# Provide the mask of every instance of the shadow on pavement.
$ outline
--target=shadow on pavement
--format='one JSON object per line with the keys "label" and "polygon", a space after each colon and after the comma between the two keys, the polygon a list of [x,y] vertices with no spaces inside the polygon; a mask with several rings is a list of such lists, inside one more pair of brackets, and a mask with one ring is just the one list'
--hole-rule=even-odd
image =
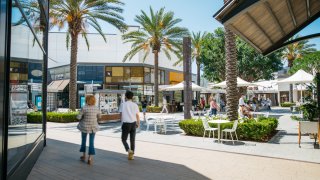
{"label": "shadow on pavement", "polygon": [[195,179],[200,180],[202,179],[207,180],[208,178],[183,165],[145,158],[137,157],[132,161],[128,161],[126,155],[114,152],[98,149],[96,149],[96,154],[94,158],[94,163],[91,167],[85,163],[80,161],[79,145],[50,139],[48,139],[47,144],[38,160],[28,178],[29,180],[42,179],[137,179],[150,179],[154,180],[159,179]]}

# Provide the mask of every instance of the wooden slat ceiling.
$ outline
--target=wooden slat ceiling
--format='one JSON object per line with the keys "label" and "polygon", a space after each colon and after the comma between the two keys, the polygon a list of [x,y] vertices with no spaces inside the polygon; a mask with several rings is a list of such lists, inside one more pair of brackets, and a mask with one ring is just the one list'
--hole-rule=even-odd
{"label": "wooden slat ceiling", "polygon": [[216,14],[215,18],[236,34],[241,37],[261,53],[267,54],[274,50],[302,29],[320,16],[320,0],[232,0]]}

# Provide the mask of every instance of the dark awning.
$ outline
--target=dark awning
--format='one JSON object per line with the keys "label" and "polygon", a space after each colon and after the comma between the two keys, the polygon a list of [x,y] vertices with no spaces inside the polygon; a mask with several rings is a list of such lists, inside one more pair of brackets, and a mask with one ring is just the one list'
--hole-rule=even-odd
{"label": "dark awning", "polygon": [[254,47],[257,50],[265,55],[279,48],[290,38],[319,17],[320,17],[320,0],[231,0],[215,14],[214,17],[232,31]]}

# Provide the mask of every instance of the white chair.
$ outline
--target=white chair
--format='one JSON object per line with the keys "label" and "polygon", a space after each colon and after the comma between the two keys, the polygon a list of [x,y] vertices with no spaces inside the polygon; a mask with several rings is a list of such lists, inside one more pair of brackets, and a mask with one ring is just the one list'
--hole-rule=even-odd
{"label": "white chair", "polygon": [[190,114],[192,119],[198,119],[195,115],[193,111],[191,110],[190,109]]}
{"label": "white chair", "polygon": [[156,119],[148,117],[146,117],[146,122],[147,126],[146,130],[149,131],[149,127],[150,125],[154,125],[156,120]]}
{"label": "white chair", "polygon": [[269,114],[271,113],[268,112],[264,114],[264,117],[269,118]]}
{"label": "white chair", "polygon": [[222,130],[222,140],[223,138],[223,133],[227,134],[226,135],[226,139],[229,132],[231,137],[231,138],[234,145],[234,141],[232,133],[235,133],[235,135],[238,142],[238,139],[236,131],[238,123],[238,120],[235,120],[233,124],[233,125],[232,129],[226,129]]}
{"label": "white chair", "polygon": [[170,116],[164,116],[163,118],[167,126],[171,125],[173,127],[179,123],[179,122],[174,115]]}
{"label": "white chair", "polygon": [[213,134],[213,139],[214,137],[214,131],[218,131],[218,128],[214,128],[210,127],[208,121],[203,119],[202,120],[202,121],[204,129],[204,133],[203,138],[204,138],[207,131],[209,131],[209,139],[210,137],[211,131]]}
{"label": "white chair", "polygon": [[167,130],[167,124],[165,120],[161,118],[157,119],[156,119],[154,123],[154,131],[156,134],[157,130],[157,126],[159,126],[161,128],[162,127],[164,131],[164,134],[166,134]]}

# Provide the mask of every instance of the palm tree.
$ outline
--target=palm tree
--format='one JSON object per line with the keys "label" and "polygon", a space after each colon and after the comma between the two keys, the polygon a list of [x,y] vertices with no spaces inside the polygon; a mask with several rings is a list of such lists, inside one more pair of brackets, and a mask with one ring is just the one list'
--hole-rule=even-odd
{"label": "palm tree", "polygon": [[[316,49],[314,48],[315,44],[308,44],[308,40],[304,40],[302,41],[296,42],[286,46],[282,52],[282,58],[287,60],[289,69],[291,69],[291,68],[293,65],[294,60],[301,58],[305,55],[316,51]],[[293,86],[294,85],[290,84],[289,97],[290,102],[293,102]],[[291,41],[297,38],[299,38],[299,35],[296,36],[289,39],[289,41]]]}
{"label": "palm tree", "polygon": [[[226,79],[227,89],[226,87],[227,113],[228,117],[230,120],[234,120],[238,119],[238,113],[237,108],[238,110],[238,105],[237,78],[237,53],[235,40],[235,36],[226,26],[225,28],[225,41],[226,61]],[[225,5],[226,4],[228,0],[224,0]]]}
{"label": "palm tree", "polygon": [[77,64],[78,42],[78,37],[80,33],[85,40],[89,51],[89,42],[87,36],[89,26],[95,29],[102,37],[106,42],[106,38],[98,21],[99,20],[106,22],[112,25],[121,31],[123,31],[127,28],[124,22],[124,18],[120,15],[124,10],[120,7],[124,5],[120,0],[50,0],[50,15],[52,26],[56,26],[60,29],[64,28],[66,24],[68,28],[66,39],[68,49],[70,38],[71,36],[71,46],[70,69],[69,98],[69,107],[72,111],[76,109],[77,89]]}
{"label": "palm tree", "polygon": [[[196,60],[197,70],[197,83],[200,87],[201,79],[200,71],[202,50],[203,45],[202,45],[206,36],[206,35],[205,31],[204,33],[199,32],[195,34],[193,31],[191,38],[192,48],[192,59],[194,59]],[[197,92],[197,100],[201,99],[200,98],[200,94],[201,93]]]}
{"label": "palm tree", "polygon": [[168,59],[171,60],[171,53],[175,54],[180,60],[182,49],[182,37],[189,35],[188,30],[184,28],[176,26],[176,25],[183,20],[179,19],[174,19],[174,12],[165,12],[165,8],[162,8],[158,11],[154,12],[150,6],[150,13],[149,17],[144,11],[141,11],[142,14],[136,16],[135,21],[140,24],[142,28],[139,30],[129,32],[123,35],[124,43],[132,43],[132,48],[124,57],[123,61],[130,60],[139,52],[143,50],[144,54],[143,60],[145,60],[151,51],[154,55],[154,74],[155,72],[154,81],[155,106],[159,106],[158,74],[159,52],[163,51]]}
{"label": "palm tree", "polygon": [[[288,64],[288,66],[290,69],[293,65],[294,60],[302,57],[305,55],[316,51],[316,49],[314,48],[315,44],[308,44],[309,41],[308,40],[304,40],[302,41],[296,42],[285,47],[285,48],[282,52],[282,57],[287,60]],[[299,35],[298,35],[294,37],[290,39],[289,40],[289,41],[293,40],[299,37]]]}
{"label": "palm tree", "polygon": [[203,33],[199,32],[197,33],[192,33],[192,35],[191,40],[193,49],[192,52],[192,58],[196,60],[197,68],[197,84],[200,85],[200,69],[201,63],[202,47],[203,47],[202,45],[206,36],[206,32]]}

